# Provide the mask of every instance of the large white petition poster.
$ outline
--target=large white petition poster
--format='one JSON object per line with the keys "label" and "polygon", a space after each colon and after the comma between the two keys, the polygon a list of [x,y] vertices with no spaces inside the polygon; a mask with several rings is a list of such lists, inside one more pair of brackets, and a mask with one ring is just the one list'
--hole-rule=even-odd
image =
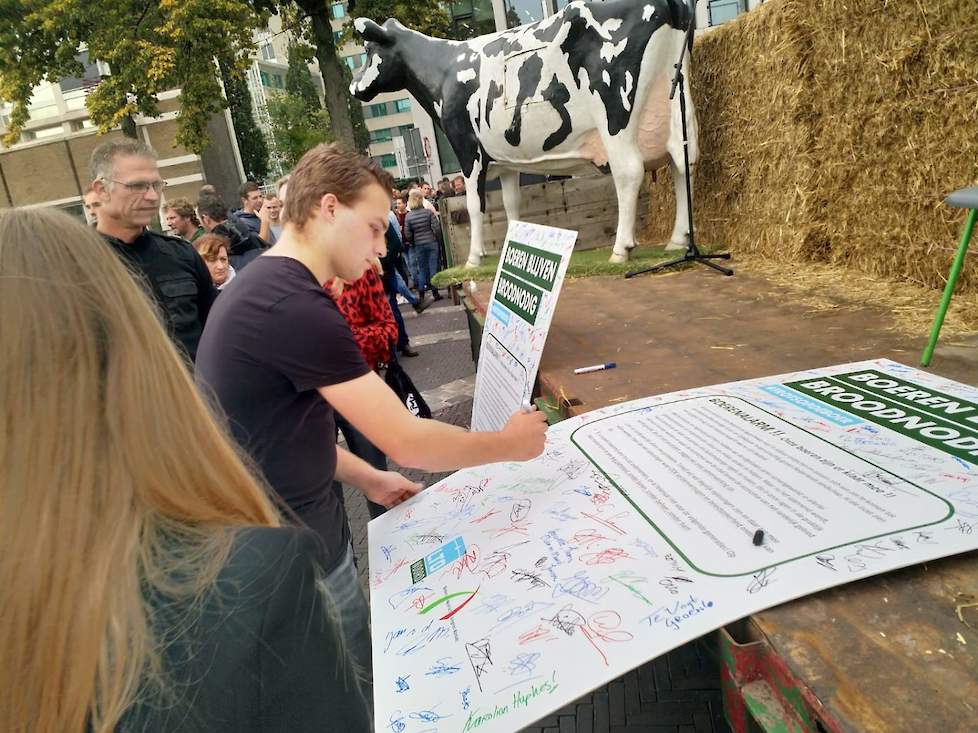
{"label": "large white petition poster", "polygon": [[574,231],[512,220],[509,225],[486,316],[475,387],[471,426],[473,431],[494,431],[502,429],[508,419],[530,399],[545,342],[563,280],[577,235]]}
{"label": "large white petition poster", "polygon": [[[369,524],[376,729],[405,733],[517,730],[646,661],[745,615],[819,590],[886,571],[978,548],[978,390],[887,361],[872,361],[667,394],[595,411],[551,427],[544,455],[528,463],[484,466],[459,472]],[[765,534],[760,546],[752,541],[759,529]]]}

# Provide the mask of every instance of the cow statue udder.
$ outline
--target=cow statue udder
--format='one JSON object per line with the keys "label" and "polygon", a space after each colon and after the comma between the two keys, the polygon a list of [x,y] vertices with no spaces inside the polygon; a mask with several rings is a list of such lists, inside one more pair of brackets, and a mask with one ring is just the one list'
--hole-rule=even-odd
{"label": "cow statue udder", "polygon": [[[483,252],[482,214],[485,209],[487,178],[499,176],[506,215],[511,221],[519,217],[519,171],[582,176],[611,168],[618,200],[618,224],[611,262],[626,262],[635,242],[636,209],[645,169],[670,163],[677,205],[675,223],[668,249],[684,249],[688,244],[687,219],[679,95],[669,101],[669,88],[691,14],[681,0],[617,0],[590,2],[576,0],[554,15],[538,22],[461,42],[435,39],[408,29],[391,18],[382,26],[362,17],[353,24],[364,40],[368,59],[350,86],[352,95],[366,102],[383,92],[407,90],[440,125],[457,154],[466,183],[466,202],[471,221],[471,242],[467,266],[478,266]],[[697,160],[696,121],[692,100],[686,95],[689,164]]]}

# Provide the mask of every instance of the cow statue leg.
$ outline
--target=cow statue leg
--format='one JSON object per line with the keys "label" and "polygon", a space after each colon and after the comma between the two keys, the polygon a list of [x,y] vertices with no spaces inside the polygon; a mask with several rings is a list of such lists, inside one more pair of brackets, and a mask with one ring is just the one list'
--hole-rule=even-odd
{"label": "cow statue leg", "polygon": [[629,251],[635,247],[635,229],[639,192],[644,179],[644,163],[637,145],[626,143],[622,140],[603,135],[603,141],[606,148],[617,194],[618,212],[617,232],[612,254],[609,261],[613,263],[627,262],[629,258]]}
{"label": "cow statue leg", "polygon": [[465,266],[471,268],[478,267],[481,263],[481,259],[484,254],[483,247],[483,215],[481,203],[483,194],[478,190],[479,182],[479,165],[477,162],[470,176],[465,177],[466,193],[466,206],[470,222],[470,251]]}
{"label": "cow statue leg", "polygon": [[[676,202],[676,215],[673,229],[669,243],[665,246],[666,251],[687,250],[689,243],[688,208],[686,189],[686,173],[681,156],[678,162],[673,158],[670,166]],[[692,186],[692,166],[690,172],[690,182]]]}
{"label": "cow statue leg", "polygon": [[[671,171],[676,203],[676,215],[673,230],[666,250],[686,250],[689,245],[689,209],[686,191],[686,179],[682,133],[682,113],[678,94],[671,103],[671,120],[670,131],[667,143],[667,149],[671,159]],[[694,178],[693,174],[698,157],[697,123],[691,98],[686,92],[685,96],[687,112],[687,136],[689,140],[687,151],[690,167],[690,191],[692,191]],[[684,74],[688,80],[688,63],[685,63]]]}
{"label": "cow statue leg", "polygon": [[503,203],[508,222],[511,222],[519,219],[520,211],[520,175],[518,171],[500,171],[499,175],[501,186]]}

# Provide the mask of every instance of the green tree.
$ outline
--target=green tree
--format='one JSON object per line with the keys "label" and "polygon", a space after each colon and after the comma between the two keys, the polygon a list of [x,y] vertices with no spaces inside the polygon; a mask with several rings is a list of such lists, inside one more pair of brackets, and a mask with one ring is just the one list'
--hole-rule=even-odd
{"label": "green tree", "polygon": [[[349,91],[350,73],[348,67],[340,60],[330,21],[329,4],[320,0],[294,0],[299,16],[308,20],[308,39],[315,49],[315,54],[324,82],[326,108],[332,123],[332,130],[337,141],[357,151],[365,151],[369,140],[363,123],[360,103],[351,97]],[[450,29],[450,18],[439,0],[357,0],[354,11],[357,17],[367,17],[380,22],[392,17],[398,18],[412,29],[438,37],[448,37]],[[340,44],[356,39],[351,17],[344,27],[340,40]]]}
{"label": "green tree", "polygon": [[253,110],[253,101],[246,82],[239,70],[220,63],[220,70],[234,128],[235,135],[245,174],[247,180],[263,183],[269,172],[268,158],[269,154],[268,145],[262,132],[256,123]]}
{"label": "green tree", "polygon": [[206,128],[210,117],[225,107],[216,61],[226,69],[238,68],[252,51],[254,30],[266,27],[271,6],[268,0],[166,0],[100,0],[96,2],[74,2],[70,0],[0,0],[0,98],[14,104],[4,142],[15,143],[29,117],[28,106],[33,89],[43,81],[79,75],[83,68],[77,57],[79,47],[86,46],[90,58],[107,63],[111,71],[88,96],[86,103],[92,120],[104,132],[120,124],[131,132],[134,115],[159,116],[158,93],[175,88],[182,89],[177,143],[199,153],[208,143]]}
{"label": "green tree", "polygon": [[313,110],[323,108],[309,67],[315,50],[300,40],[294,40],[288,44],[287,55],[288,70],[285,79],[285,88],[288,93],[305,100],[309,109]]}
{"label": "green tree", "polygon": [[[351,8],[356,17],[366,17],[382,25],[388,18],[395,18],[407,27],[430,36],[440,38],[449,38],[452,30],[451,19],[443,3],[439,0],[356,0],[355,7]],[[350,17],[344,27],[342,42],[360,39],[353,27],[354,17]]]}
{"label": "green tree", "polygon": [[308,100],[289,92],[273,95],[268,102],[268,110],[271,121],[273,154],[285,169],[293,168],[305,152],[316,145],[333,140],[328,114],[321,108],[315,109],[310,107]]}

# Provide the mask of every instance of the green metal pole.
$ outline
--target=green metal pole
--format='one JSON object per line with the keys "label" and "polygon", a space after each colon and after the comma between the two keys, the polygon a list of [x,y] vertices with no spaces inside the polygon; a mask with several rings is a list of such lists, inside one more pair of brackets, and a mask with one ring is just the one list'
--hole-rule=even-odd
{"label": "green metal pole", "polygon": [[920,364],[926,367],[930,363],[956,282],[960,274],[978,213],[978,209],[972,209],[967,219],[957,252],[950,271],[948,279],[935,319],[931,332],[929,342],[926,347]]}

